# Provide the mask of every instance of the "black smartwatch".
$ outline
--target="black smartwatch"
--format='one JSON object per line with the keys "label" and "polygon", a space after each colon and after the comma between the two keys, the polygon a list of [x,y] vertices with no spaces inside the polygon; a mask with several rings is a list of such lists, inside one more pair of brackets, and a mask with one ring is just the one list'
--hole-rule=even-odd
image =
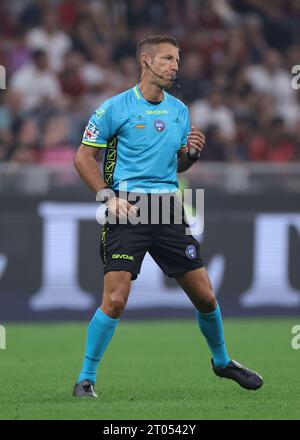
{"label": "black smartwatch", "polygon": [[196,149],[197,148],[191,147],[190,147],[187,153],[187,154],[189,158],[192,162],[197,162],[200,158],[201,152]]}

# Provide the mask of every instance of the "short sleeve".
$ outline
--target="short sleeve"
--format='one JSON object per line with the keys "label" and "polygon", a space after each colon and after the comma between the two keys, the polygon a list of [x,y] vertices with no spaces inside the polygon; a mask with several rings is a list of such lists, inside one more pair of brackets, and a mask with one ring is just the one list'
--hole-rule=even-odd
{"label": "short sleeve", "polygon": [[112,138],[115,133],[111,116],[112,112],[111,109],[111,105],[106,101],[101,107],[94,112],[89,121],[86,127],[83,135],[82,144],[95,147],[101,148],[105,148],[107,145],[107,141]]}
{"label": "short sleeve", "polygon": [[181,147],[185,147],[187,142],[188,133],[190,132],[190,123],[189,112],[187,107],[186,106],[183,115],[183,121],[182,125],[183,129],[181,141]]}

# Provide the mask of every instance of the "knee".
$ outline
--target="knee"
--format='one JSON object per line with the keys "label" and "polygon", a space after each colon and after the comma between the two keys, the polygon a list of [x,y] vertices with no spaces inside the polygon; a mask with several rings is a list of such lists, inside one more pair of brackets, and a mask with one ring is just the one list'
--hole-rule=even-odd
{"label": "knee", "polygon": [[201,300],[198,305],[198,310],[203,313],[209,313],[213,312],[216,309],[217,305],[217,301],[214,293],[211,289],[208,293],[208,294],[201,298]]}
{"label": "knee", "polygon": [[126,292],[123,291],[123,289],[115,289],[110,292],[106,292],[103,294],[103,298],[101,306],[102,310],[109,316],[113,318],[119,318],[121,315],[126,305],[127,301],[127,296]]}

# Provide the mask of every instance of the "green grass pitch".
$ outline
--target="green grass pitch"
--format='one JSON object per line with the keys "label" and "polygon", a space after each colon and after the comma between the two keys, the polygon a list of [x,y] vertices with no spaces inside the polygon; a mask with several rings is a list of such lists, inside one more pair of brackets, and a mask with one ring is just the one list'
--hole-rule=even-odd
{"label": "green grass pitch", "polygon": [[266,381],[264,387],[256,392],[244,390],[233,382],[216,377],[210,370],[210,356],[205,342],[195,322],[186,320],[131,322],[121,321],[99,368],[96,389],[99,394],[98,399],[76,399],[71,396],[73,385],[80,369],[85,340],[86,323],[40,324],[6,324],[6,350],[0,350],[0,376],[1,380],[0,403],[0,419],[145,419],[173,420],[196,419],[300,419],[299,397],[300,393],[300,350],[293,350],[291,346],[291,330],[293,325],[300,324],[300,317],[288,319],[224,320],[225,335],[230,356],[261,373]]}

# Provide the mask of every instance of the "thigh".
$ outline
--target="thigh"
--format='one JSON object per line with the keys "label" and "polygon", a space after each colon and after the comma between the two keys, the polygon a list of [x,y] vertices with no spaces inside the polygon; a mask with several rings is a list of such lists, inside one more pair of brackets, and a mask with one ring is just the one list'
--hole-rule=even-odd
{"label": "thigh", "polygon": [[121,315],[123,311],[126,306],[130,291],[131,281],[131,273],[126,271],[112,271],[106,273],[104,277],[104,283],[103,294],[101,303],[101,307],[104,312],[108,315],[112,317],[117,318]]}
{"label": "thigh", "polygon": [[125,271],[109,271],[111,272],[107,272],[104,276],[103,291],[105,292],[122,291],[123,293],[124,298],[128,298],[131,284],[131,277],[129,272]]}
{"label": "thigh", "polygon": [[127,271],[111,271],[104,274],[103,295],[103,299],[107,298],[113,295],[123,299],[126,303],[128,298],[130,290],[131,282],[131,273]]}

